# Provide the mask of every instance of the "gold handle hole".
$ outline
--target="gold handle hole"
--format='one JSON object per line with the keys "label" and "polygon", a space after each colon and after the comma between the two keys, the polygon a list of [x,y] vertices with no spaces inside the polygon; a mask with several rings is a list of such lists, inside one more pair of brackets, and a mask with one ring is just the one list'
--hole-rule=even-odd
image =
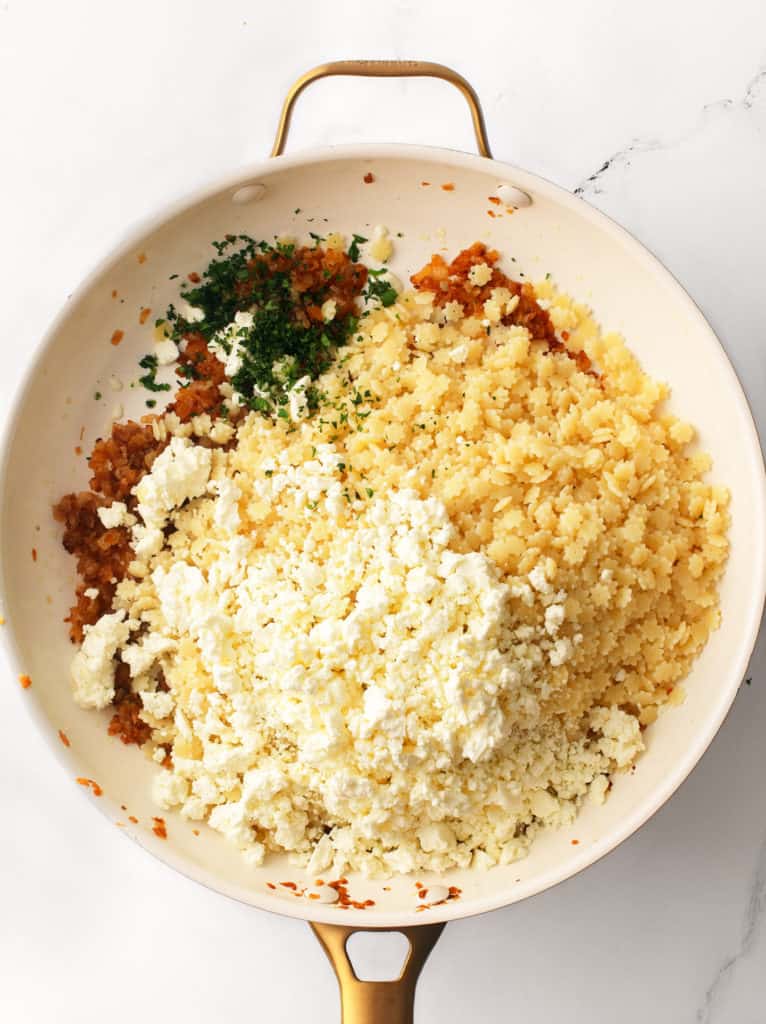
{"label": "gold handle hole", "polygon": [[389,982],[398,981],[403,975],[412,951],[409,939],[401,931],[357,931],[348,936],[345,945],[346,956],[357,980],[364,982]]}

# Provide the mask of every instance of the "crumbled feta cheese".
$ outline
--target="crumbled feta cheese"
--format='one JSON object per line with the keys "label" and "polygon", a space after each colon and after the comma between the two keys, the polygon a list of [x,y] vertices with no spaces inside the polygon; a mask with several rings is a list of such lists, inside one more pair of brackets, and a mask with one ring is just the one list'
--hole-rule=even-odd
{"label": "crumbled feta cheese", "polygon": [[548,633],[555,636],[558,632],[565,618],[565,610],[563,605],[559,604],[552,604],[547,607],[545,613],[545,628]]}
{"label": "crumbled feta cheese", "polygon": [[217,332],[208,344],[208,348],[223,362],[226,375],[230,378],[234,377],[241,367],[242,363],[241,346],[241,338],[252,328],[254,321],[254,315],[248,311],[240,311],[235,314],[233,321],[226,327]]}
{"label": "crumbled feta cheese", "polygon": [[308,376],[304,376],[297,381],[287,393],[288,403],[288,411],[289,417],[292,422],[296,422],[304,418],[308,415],[309,409],[307,390],[311,383],[311,378]]}
{"label": "crumbled feta cheese", "polygon": [[173,697],[169,692],[159,691],[142,691],[141,698],[144,709],[156,719],[163,719],[169,717],[172,713],[175,705],[175,701]]}
{"label": "crumbled feta cheese", "polygon": [[546,575],[544,567],[538,563],[529,574],[528,578],[531,585],[537,592],[544,594],[551,593],[553,588]]}
{"label": "crumbled feta cheese", "polygon": [[638,719],[617,707],[596,707],[590,715],[591,728],[602,736],[598,745],[602,752],[619,767],[623,767],[633,762],[640,752],[645,749]]}
{"label": "crumbled feta cheese", "polygon": [[178,315],[184,320],[189,323],[197,323],[205,320],[205,311],[201,308],[192,306],[186,301],[180,298],[175,304]]}
{"label": "crumbled feta cheese", "polygon": [[149,473],[144,476],[132,492],[138,499],[137,511],[148,528],[161,528],[165,526],[169,513],[189,499],[199,497],[205,491],[211,468],[211,453],[209,449],[194,445],[185,438],[173,437],[170,443],[155,460]]}
{"label": "crumbled feta cheese", "polygon": [[97,514],[103,526],[108,529],[124,526],[129,527],[136,523],[136,518],[129,512],[125,503],[118,501],[114,501],[110,506],[100,507],[97,510]]}
{"label": "crumbled feta cheese", "polygon": [[172,339],[167,338],[156,343],[154,350],[159,365],[169,365],[176,361],[178,357],[178,349],[175,343]]}
{"label": "crumbled feta cheese", "polygon": [[[171,809],[183,803],[187,799],[189,788],[188,781],[164,769],[154,777],[152,785],[152,798],[159,807],[166,810]],[[162,751],[164,760],[164,751]]]}
{"label": "crumbled feta cheese", "polygon": [[84,626],[84,640],[72,663],[71,672],[75,700],[81,707],[99,709],[106,707],[114,697],[114,678],[115,670],[113,660],[117,650],[127,642],[130,632],[124,609],[103,616],[94,624]]}

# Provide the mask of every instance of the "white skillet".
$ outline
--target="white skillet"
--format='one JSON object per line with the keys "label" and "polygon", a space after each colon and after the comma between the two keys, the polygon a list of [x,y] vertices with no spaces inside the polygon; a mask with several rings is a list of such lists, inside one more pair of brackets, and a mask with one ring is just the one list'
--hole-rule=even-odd
{"label": "white skillet", "polygon": [[[219,181],[148,220],[100,264],[69,301],[47,334],[19,391],[5,441],[1,483],[0,569],[7,623],[1,632],[19,672],[30,675],[33,685],[19,694],[71,777],[95,779],[104,795],[87,797],[130,838],[180,872],[224,894],[259,908],[313,921],[341,982],[344,1020],[356,1024],[411,1021],[416,975],[446,921],[508,905],[554,885],[594,862],[639,828],[671,795],[699,760],[724,719],[746,669],[760,620],[766,583],[766,489],[761,451],[746,399],[722,347],[694,303],[658,260],[614,222],[579,199],[531,173],[491,159],[476,95],[464,79],[440,65],[405,62],[343,62],[315,68],[296,83],[285,104],[272,159]],[[561,287],[591,305],[604,328],[622,331],[647,372],[671,383],[673,410],[699,427],[701,445],[714,457],[715,478],[732,490],[731,555],[721,591],[723,620],[686,682],[687,702],[667,710],[647,732],[647,749],[633,775],[618,778],[604,807],[585,807],[571,828],[540,837],[525,861],[481,873],[463,869],[442,878],[417,877],[425,886],[458,886],[461,897],[423,909],[411,876],[384,883],[349,877],[349,887],[355,900],[373,899],[374,906],[361,910],[314,902],[279,883],[313,886],[300,870],[277,858],[254,870],[219,835],[166,813],[167,839],[153,834],[149,784],[154,768],[139,751],[107,738],[104,716],[76,708],[66,679],[72,652],[63,621],[73,590],[74,570],[49,512],[62,493],[87,487],[87,466],[75,447],[89,451],[95,438],[107,431],[115,403],[135,417],[145,412],[143,391],[111,391],[110,377],[133,380],[137,357],[148,348],[153,320],[178,293],[171,275],[202,269],[213,254],[209,242],[233,231],[261,237],[333,230],[363,232],[382,223],[398,238],[393,268],[404,281],[437,249],[454,252],[480,238],[516,259],[511,268],[532,281],[550,272]],[[388,145],[322,148],[287,157],[281,154],[293,101],[308,82],[325,75],[431,75],[454,83],[469,101],[481,157],[443,149]],[[344,953],[347,935],[361,929],[404,930],[412,950],[400,980],[359,983]],[[487,200],[498,193],[518,207],[512,215]],[[115,329],[126,332],[120,346],[109,344]],[[153,311],[144,327],[138,323],[142,307]]]}

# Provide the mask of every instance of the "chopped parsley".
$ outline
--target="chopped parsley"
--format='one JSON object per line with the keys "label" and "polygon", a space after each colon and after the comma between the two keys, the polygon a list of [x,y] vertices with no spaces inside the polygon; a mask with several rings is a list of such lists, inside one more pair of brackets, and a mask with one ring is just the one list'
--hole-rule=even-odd
{"label": "chopped parsley", "polygon": [[385,307],[391,306],[396,300],[399,295],[389,281],[383,280],[371,273],[369,281],[365,293],[365,297],[368,301],[376,299]]}
{"label": "chopped parsley", "polygon": [[144,375],[139,378],[139,382],[143,387],[152,392],[170,391],[170,384],[157,382],[156,378],[156,374],[158,367],[158,360],[156,355],[152,354],[146,354],[139,362],[139,366],[147,371]]}
{"label": "chopped parsley", "polygon": [[351,245],[349,246],[348,253],[349,258],[354,262],[358,261],[360,253],[359,245],[368,241],[367,238],[353,233],[353,239]]}
{"label": "chopped parsley", "polygon": [[[228,329],[238,312],[252,312],[252,324],[239,327],[236,333],[237,351],[242,362],[230,382],[250,409],[288,421],[287,395],[303,377],[314,381],[331,365],[337,351],[358,330],[358,316],[349,312],[327,321],[318,314],[326,300],[360,294],[362,270],[355,271],[346,260],[341,266],[319,247],[323,236],[312,233],[314,248],[299,248],[292,243],[257,241],[246,235],[229,235],[213,245],[217,253],[199,280],[182,286],[181,295],[191,306],[206,311],[201,321],[189,322],[171,305],[166,314],[166,328],[178,345],[192,331],[229,353],[235,338]],[[370,295],[388,306],[397,296],[389,284],[370,281]],[[302,389],[309,412],[316,411],[324,398],[311,383]],[[148,373],[140,381],[151,390],[166,390],[168,386],[155,383],[155,367],[141,363]],[[355,235],[348,255],[355,264],[362,236]],[[188,362],[180,372],[189,380],[195,379],[196,371]]]}

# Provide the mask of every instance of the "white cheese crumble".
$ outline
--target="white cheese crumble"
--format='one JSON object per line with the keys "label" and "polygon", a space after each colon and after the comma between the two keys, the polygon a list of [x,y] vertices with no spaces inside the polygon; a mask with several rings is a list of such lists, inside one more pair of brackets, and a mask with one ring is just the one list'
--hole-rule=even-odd
{"label": "white cheese crumble", "polygon": [[159,365],[169,365],[176,361],[178,357],[178,349],[174,341],[168,337],[155,343],[154,351]]}
{"label": "white cheese crumble", "polygon": [[118,501],[114,501],[110,506],[97,508],[97,514],[102,524],[108,529],[124,526],[133,526],[136,522],[136,518],[129,512],[125,503]]}
{"label": "white cheese crumble", "polygon": [[208,348],[217,356],[224,365],[226,375],[230,378],[234,377],[241,367],[242,363],[241,349],[241,338],[254,324],[254,314],[248,311],[240,311],[235,314],[234,319],[228,326],[217,332],[208,344]]}
{"label": "white cheese crumble", "polygon": [[165,526],[169,513],[189,499],[198,497],[204,493],[209,478],[211,465],[211,453],[209,449],[193,445],[187,438],[173,437],[170,443],[155,460],[149,473],[144,476],[133,491],[138,500],[137,510],[147,528],[160,528]]}
{"label": "white cheese crumble", "polygon": [[84,630],[84,640],[72,663],[71,672],[75,700],[83,708],[100,709],[106,707],[114,697],[114,679],[115,669],[113,660],[117,650],[127,642],[130,630],[124,609],[103,616],[93,625],[85,625]]}
{"label": "white cheese crumble", "polygon": [[[159,806],[208,823],[240,848],[252,864],[261,863],[268,849],[285,850],[313,871],[356,869],[372,874],[470,864],[481,846],[478,862],[506,863],[524,854],[529,839],[513,835],[516,821],[565,822],[574,814],[572,797],[554,798],[545,790],[551,777],[580,778],[578,761],[592,762],[586,781],[608,770],[607,747],[620,758],[618,723],[612,722],[603,734],[604,751],[572,745],[541,718],[540,701],[565,686],[573,642],[566,633],[566,593],[555,590],[543,561],[525,578],[504,584],[485,554],[452,550],[455,533],[443,503],[405,488],[363,500],[343,494],[342,458],[332,442],[316,444],[309,459],[295,466],[283,452],[249,473],[247,493],[234,469],[236,453],[215,453],[174,435],[135,492],[142,521],[133,527],[137,556],[146,558],[140,578],[118,586],[117,602],[150,629],[131,644],[126,634],[112,649],[129,667],[146,719],[153,728],[160,762],[167,742],[173,744],[172,771],[163,769],[154,794]],[[539,748],[549,760],[529,792],[499,784],[497,770],[509,758],[534,759]],[[250,515],[298,517],[299,533],[286,532],[275,550],[259,543]],[[172,558],[162,530],[172,514]],[[520,623],[513,607],[522,607],[534,619]],[[170,690],[156,688],[160,670]]]}

